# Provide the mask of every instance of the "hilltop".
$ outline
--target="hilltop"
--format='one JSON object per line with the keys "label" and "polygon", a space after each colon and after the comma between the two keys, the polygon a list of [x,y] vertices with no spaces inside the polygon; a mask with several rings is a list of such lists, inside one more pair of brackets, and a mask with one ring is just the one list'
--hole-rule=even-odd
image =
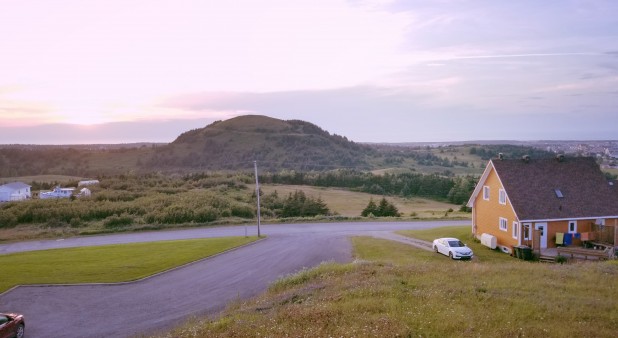
{"label": "hilltop", "polygon": [[344,167],[368,169],[369,165],[365,159],[366,155],[372,153],[372,147],[355,143],[342,136],[330,133],[311,123],[298,120],[281,120],[264,116],[246,115],[223,121],[217,121],[203,128],[193,130],[183,133],[174,141],[168,145],[159,148],[147,159],[141,162],[143,168],[181,169],[190,170],[231,170],[251,168],[254,160],[259,161],[260,167],[267,170],[294,169],[303,171],[312,170],[325,170]]}

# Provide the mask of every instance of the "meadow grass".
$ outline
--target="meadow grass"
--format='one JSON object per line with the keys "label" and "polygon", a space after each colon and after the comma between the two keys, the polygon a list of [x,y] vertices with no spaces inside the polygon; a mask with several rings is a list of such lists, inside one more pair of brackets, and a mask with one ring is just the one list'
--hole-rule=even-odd
{"label": "meadow grass", "polygon": [[59,249],[26,252],[0,255],[0,293],[5,291],[16,285],[37,284],[108,283],[130,281],[140,279],[179,266],[255,241],[257,237],[228,237],[216,238],[166,241]]}
{"label": "meadow grass", "polygon": [[[308,196],[315,198],[321,198],[327,205],[331,211],[342,216],[353,217],[357,217],[361,215],[362,211],[367,205],[371,199],[378,204],[383,196],[361,192],[356,192],[339,188],[330,188],[296,185],[269,185],[260,185],[261,190],[267,194],[277,191],[280,197],[284,197],[299,190],[304,192]],[[470,218],[470,213],[458,212],[459,205],[417,197],[411,198],[404,198],[393,196],[388,196],[387,200],[391,201],[397,208],[403,217],[408,217],[414,213],[416,217],[425,219],[428,218]],[[446,215],[449,209],[455,210]],[[254,189],[254,185],[250,185],[251,189]]]}
{"label": "meadow grass", "polygon": [[194,319],[170,332],[163,333],[157,337],[286,337],[501,337],[505,336],[530,337],[614,337],[618,329],[618,290],[615,286],[618,270],[617,262],[585,263],[559,265],[522,261],[510,258],[499,264],[488,264],[481,261],[453,261],[444,256],[399,243],[380,239],[357,237],[353,241],[357,262],[350,264],[325,263],[313,270],[307,270],[274,283],[267,292],[251,300],[234,302],[218,319]]}

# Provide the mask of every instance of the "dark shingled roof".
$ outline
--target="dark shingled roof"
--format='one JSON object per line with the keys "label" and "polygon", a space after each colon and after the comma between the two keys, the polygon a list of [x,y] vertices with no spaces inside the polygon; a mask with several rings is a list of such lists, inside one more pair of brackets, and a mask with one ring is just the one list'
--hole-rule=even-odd
{"label": "dark shingled roof", "polygon": [[[593,158],[587,157],[565,157],[561,162],[556,159],[531,159],[527,162],[523,160],[492,160],[493,165],[505,189],[513,207],[520,220],[560,219],[611,216],[618,216],[618,198]],[[563,197],[559,198],[556,189],[560,191]]]}

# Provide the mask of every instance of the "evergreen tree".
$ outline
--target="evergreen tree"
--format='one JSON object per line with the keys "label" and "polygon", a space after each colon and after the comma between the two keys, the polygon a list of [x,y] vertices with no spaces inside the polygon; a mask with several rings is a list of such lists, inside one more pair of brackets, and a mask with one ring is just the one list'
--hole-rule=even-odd
{"label": "evergreen tree", "polygon": [[363,210],[361,213],[361,216],[366,217],[370,215],[371,214],[375,216],[377,216],[378,210],[378,208],[376,204],[371,198],[368,204]]}
{"label": "evergreen tree", "polygon": [[400,216],[398,210],[395,206],[395,205],[387,201],[385,197],[383,197],[378,207],[378,215],[384,217],[390,217],[388,216],[396,217]]}

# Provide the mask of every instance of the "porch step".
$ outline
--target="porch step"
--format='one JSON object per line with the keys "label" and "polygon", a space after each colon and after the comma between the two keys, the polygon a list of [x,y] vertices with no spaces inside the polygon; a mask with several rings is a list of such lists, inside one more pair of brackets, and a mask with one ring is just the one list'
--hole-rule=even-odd
{"label": "porch step", "polygon": [[539,262],[546,263],[555,263],[555,257],[542,255],[539,258]]}

